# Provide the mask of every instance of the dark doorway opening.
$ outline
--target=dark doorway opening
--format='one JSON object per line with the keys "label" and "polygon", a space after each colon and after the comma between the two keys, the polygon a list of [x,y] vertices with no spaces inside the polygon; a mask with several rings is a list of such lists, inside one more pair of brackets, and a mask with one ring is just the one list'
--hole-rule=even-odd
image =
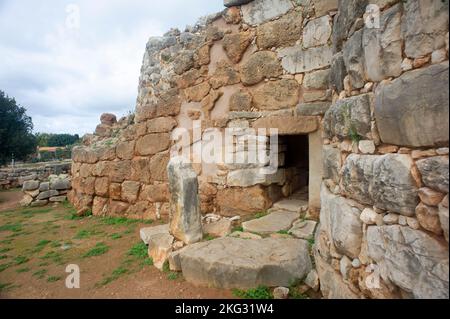
{"label": "dark doorway opening", "polygon": [[284,156],[284,166],[286,170],[286,183],[289,189],[289,195],[293,194],[299,191],[305,192],[307,189],[309,181],[309,142],[308,135],[290,135],[288,136],[282,136],[281,141],[284,146],[281,146],[285,149]]}

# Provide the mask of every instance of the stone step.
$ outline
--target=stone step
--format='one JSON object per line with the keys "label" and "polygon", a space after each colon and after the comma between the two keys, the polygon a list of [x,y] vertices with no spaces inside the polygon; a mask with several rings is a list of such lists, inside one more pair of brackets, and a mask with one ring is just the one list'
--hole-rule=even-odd
{"label": "stone step", "polygon": [[193,244],[182,249],[179,253],[179,263],[184,277],[187,281],[197,285],[229,289],[233,288],[248,289],[262,285],[271,287],[282,286],[288,286],[297,280],[306,276],[312,268],[307,242],[300,239],[276,239],[272,238],[258,239],[245,239],[229,237],[225,237],[209,241]]}
{"label": "stone step", "polygon": [[307,200],[295,199],[284,199],[280,201],[279,201],[274,204],[273,208],[277,210],[283,210],[300,213],[302,212],[306,212],[308,208],[308,202]]}
{"label": "stone step", "polygon": [[289,231],[289,233],[297,238],[304,239],[308,239],[313,238],[317,222],[309,220],[302,221],[300,220],[295,222],[293,226]]}
{"label": "stone step", "polygon": [[149,227],[145,227],[140,229],[140,237],[143,241],[144,243],[148,245],[152,237],[159,234],[169,234],[169,227],[168,223],[163,225],[153,226]]}
{"label": "stone step", "polygon": [[274,211],[267,215],[263,217],[242,223],[243,231],[261,234],[266,234],[275,233],[280,231],[289,230],[293,224],[295,220],[300,219],[300,214],[296,212],[289,211],[283,210],[278,211]]}

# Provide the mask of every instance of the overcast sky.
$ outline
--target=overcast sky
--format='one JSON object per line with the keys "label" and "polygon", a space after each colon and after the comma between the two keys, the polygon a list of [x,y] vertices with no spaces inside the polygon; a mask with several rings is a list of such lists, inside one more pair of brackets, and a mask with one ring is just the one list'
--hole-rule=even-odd
{"label": "overcast sky", "polygon": [[182,31],[187,24],[194,24],[199,17],[223,10],[223,0],[78,0],[67,1],[59,0],[0,0],[0,89],[16,99],[19,104],[26,107],[33,120],[35,132],[70,133],[84,134],[93,131],[98,123],[100,114],[104,112],[114,112],[119,118],[135,108],[139,73],[146,42],[150,36],[160,36],[172,27],[177,27]]}

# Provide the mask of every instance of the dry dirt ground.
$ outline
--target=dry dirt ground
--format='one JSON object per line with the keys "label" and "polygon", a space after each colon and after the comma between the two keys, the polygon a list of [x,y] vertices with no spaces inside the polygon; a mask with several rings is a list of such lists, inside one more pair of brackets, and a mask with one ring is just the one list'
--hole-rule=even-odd
{"label": "dry dirt ground", "polygon": [[[145,247],[139,237],[139,228],[151,223],[121,218],[105,218],[93,217],[77,218],[73,216],[74,210],[67,204],[59,204],[55,207],[33,208],[19,208],[18,203],[21,197],[20,191],[1,191],[0,196],[0,298],[216,298],[233,298],[231,291],[194,286],[184,281],[181,275],[169,271],[161,272],[152,266]],[[75,264],[80,267],[80,289],[67,289],[64,281],[68,275],[65,271],[68,264]],[[152,222],[155,226],[160,222]]]}

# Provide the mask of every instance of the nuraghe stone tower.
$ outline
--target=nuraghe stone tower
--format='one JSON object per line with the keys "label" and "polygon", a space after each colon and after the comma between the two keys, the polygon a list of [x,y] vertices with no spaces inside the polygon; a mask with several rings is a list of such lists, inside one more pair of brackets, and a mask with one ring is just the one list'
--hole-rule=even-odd
{"label": "nuraghe stone tower", "polygon": [[[285,249],[294,257],[271,266],[286,277],[264,277],[264,265],[240,269],[249,276],[219,278],[207,270],[219,267],[216,260],[201,259],[200,252],[211,254],[218,240],[189,246],[190,254],[180,254],[181,269],[188,280],[224,287],[264,283],[278,285],[288,278],[301,278],[308,274],[307,281],[327,298],[448,298],[449,267],[448,222],[449,170],[448,165],[449,124],[448,53],[448,1],[434,0],[239,0],[225,0],[225,11],[205,18],[183,31],[171,30],[161,37],[151,37],[147,44],[142,65],[135,115],[117,121],[111,114],[104,114],[94,134],[84,138],[84,145],[73,150],[73,190],[68,197],[77,208],[91,207],[93,214],[149,219],[166,218],[170,209],[167,167],[177,129],[185,128],[189,133],[186,145],[205,145],[205,136],[212,130],[220,133],[231,127],[241,132],[234,137],[235,154],[245,153],[251,147],[245,141],[255,140],[264,147],[270,143],[270,136],[254,135],[257,129],[278,129],[277,171],[262,175],[261,170],[268,162],[238,163],[194,161],[193,168],[198,177],[198,191],[201,212],[244,221],[251,220],[256,213],[270,211],[263,221],[268,228],[284,223],[283,230],[290,230],[300,216],[313,223],[314,239],[310,238],[315,267],[312,271],[308,254],[296,255],[296,251],[309,249],[303,237],[291,229],[290,236],[249,240],[247,244],[235,240],[235,248],[245,255],[252,244],[263,254],[271,254],[274,250]],[[250,221],[243,228],[250,231],[256,222]],[[193,275],[193,268],[207,275]],[[170,239],[167,252],[173,248]]]}

